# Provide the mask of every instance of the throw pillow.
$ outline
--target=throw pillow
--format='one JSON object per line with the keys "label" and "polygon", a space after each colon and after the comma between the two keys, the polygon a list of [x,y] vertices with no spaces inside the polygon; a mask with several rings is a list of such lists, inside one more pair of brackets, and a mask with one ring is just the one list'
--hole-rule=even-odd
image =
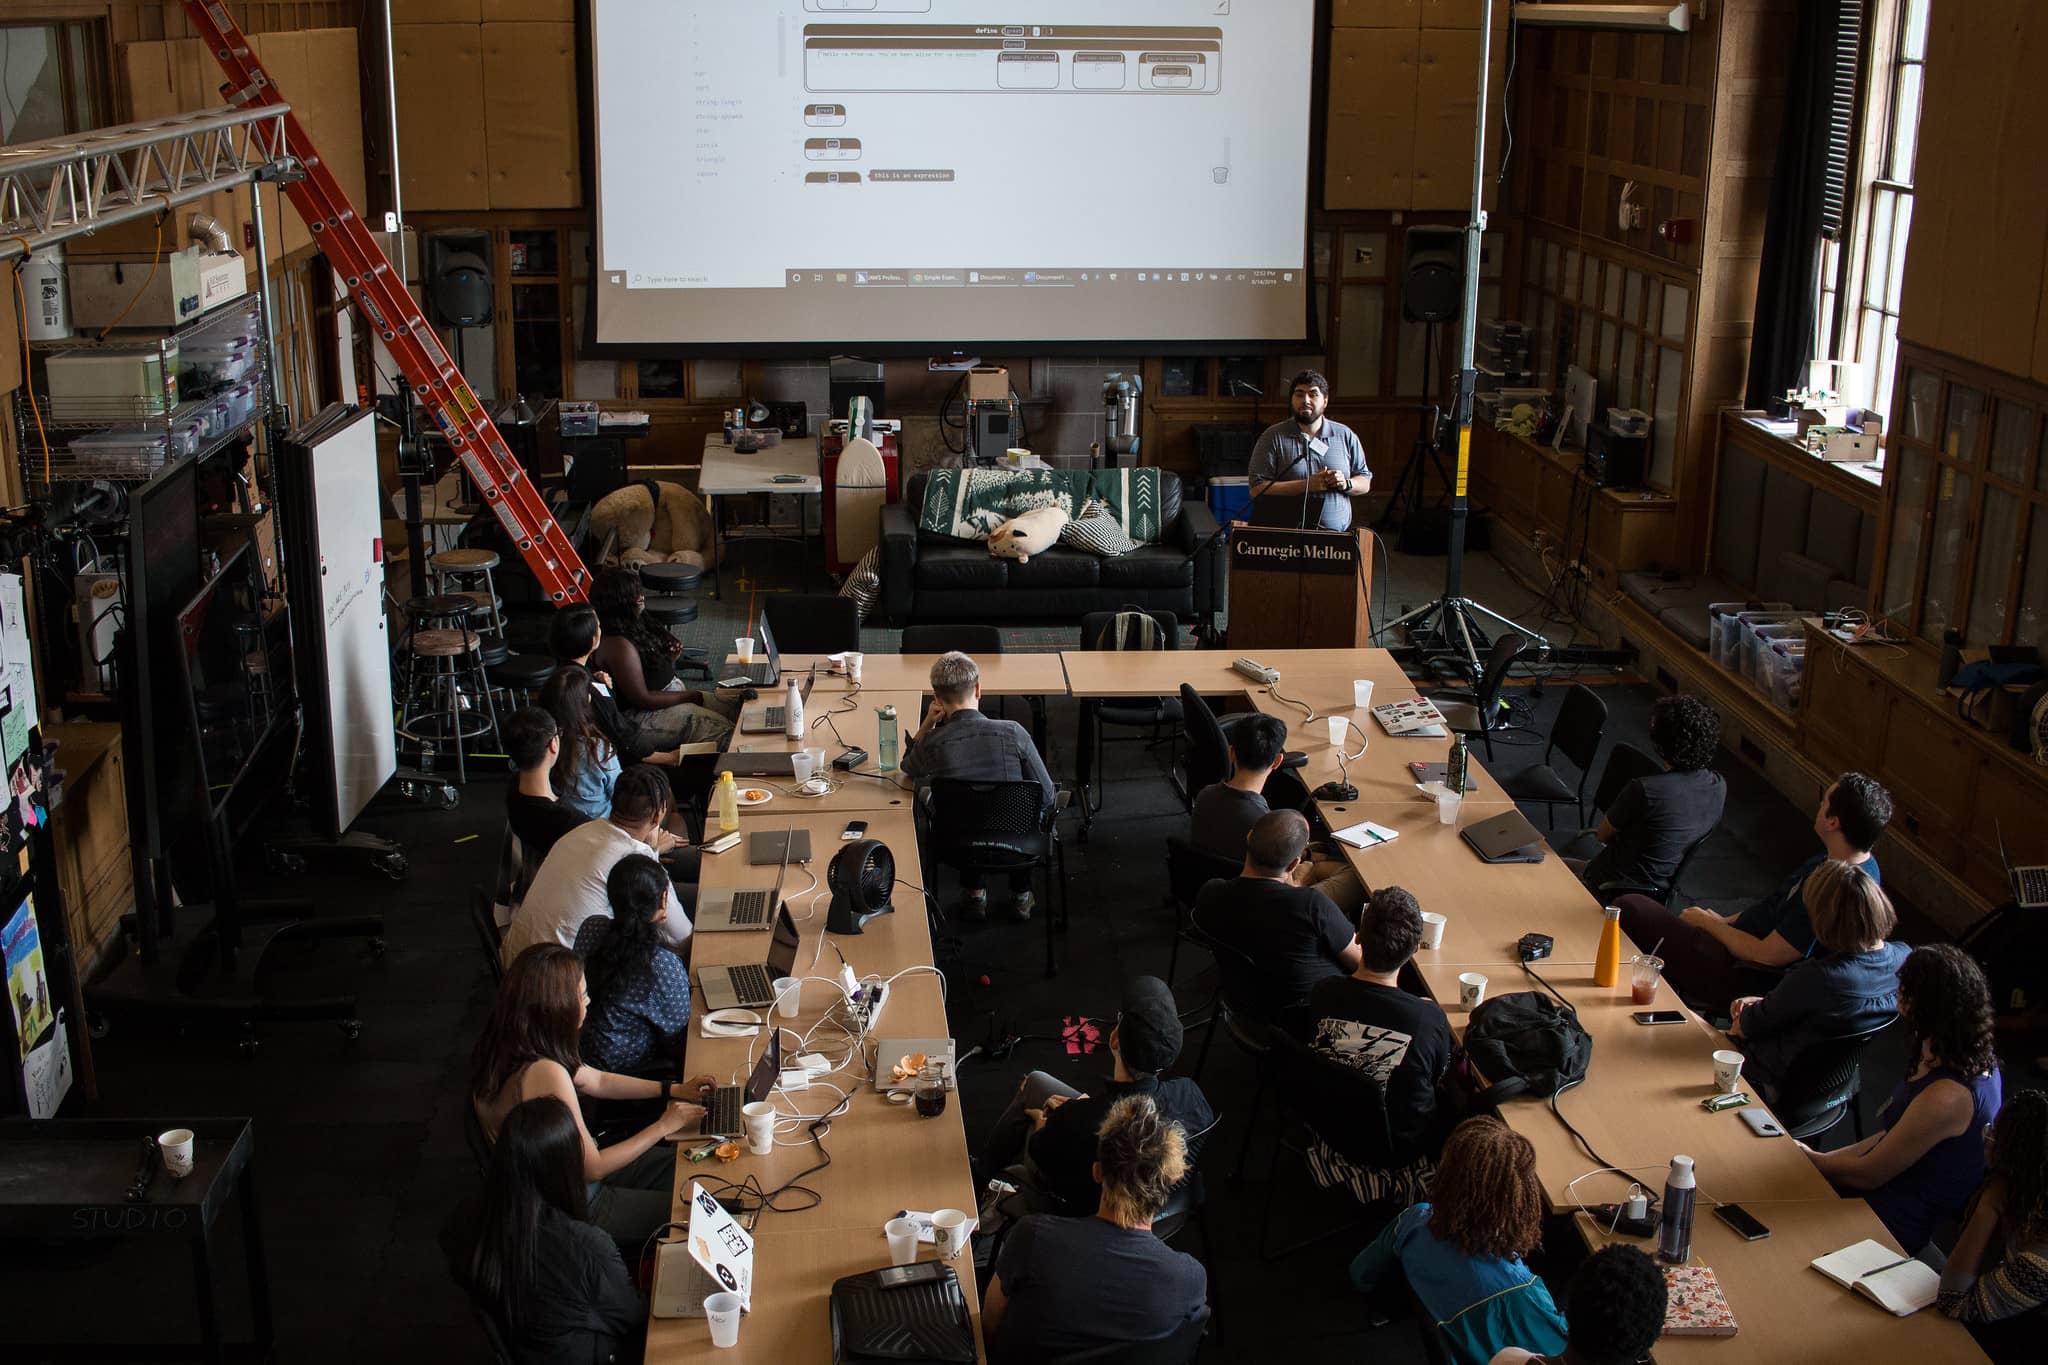
{"label": "throw pillow", "polygon": [[1088,499],[1079,513],[1060,533],[1060,543],[1102,557],[1114,557],[1127,554],[1138,548],[1139,543],[1126,534],[1115,518],[1109,516],[1100,499]]}
{"label": "throw pillow", "polygon": [[881,584],[879,575],[880,546],[869,549],[847,575],[839,593],[853,600],[858,608],[860,618],[864,623],[874,614],[881,596]]}

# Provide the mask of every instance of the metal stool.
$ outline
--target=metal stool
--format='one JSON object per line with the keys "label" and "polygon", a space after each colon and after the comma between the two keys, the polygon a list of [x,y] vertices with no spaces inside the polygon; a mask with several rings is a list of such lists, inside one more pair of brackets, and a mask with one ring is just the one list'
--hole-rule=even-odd
{"label": "metal stool", "polygon": [[403,645],[403,680],[399,735],[415,744],[422,766],[430,765],[437,745],[453,744],[457,756],[458,783],[466,783],[466,742],[497,733],[496,709],[482,651],[482,638],[473,620],[479,605],[466,595],[446,594],[412,600],[406,605],[411,629]]}
{"label": "metal stool", "polygon": [[[673,562],[652,562],[638,566],[638,574],[647,598],[644,609],[649,617],[669,628],[692,624],[699,618],[699,607],[693,595],[701,584],[702,570],[687,563]],[[697,672],[707,679],[714,675],[709,650],[687,646],[677,660],[677,672]]]}
{"label": "metal stool", "polygon": [[555,660],[547,656],[523,654],[509,654],[496,662],[486,660],[486,674],[494,690],[505,694],[508,705],[525,706],[535,704],[534,698],[560,667]]}
{"label": "metal stool", "polygon": [[498,553],[487,549],[457,548],[436,553],[429,559],[428,570],[435,592],[440,595],[461,594],[471,596],[489,612],[483,632],[503,638],[502,601],[496,592],[493,571],[500,562]]}

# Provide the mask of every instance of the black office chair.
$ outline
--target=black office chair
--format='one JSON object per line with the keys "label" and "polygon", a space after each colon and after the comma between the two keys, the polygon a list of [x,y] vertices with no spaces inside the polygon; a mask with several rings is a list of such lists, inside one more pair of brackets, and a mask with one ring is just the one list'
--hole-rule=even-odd
{"label": "black office chair", "polygon": [[822,654],[862,650],[859,608],[854,599],[836,594],[775,594],[764,598],[764,612],[780,651],[793,654]]}
{"label": "black office chair", "polygon": [[1592,810],[1605,813],[1629,783],[1640,778],[1657,775],[1665,770],[1663,764],[1645,751],[1625,742],[1617,742],[1610,750],[1595,792]]}
{"label": "black office chair", "polygon": [[1219,1340],[1223,1335],[1218,1282],[1213,1259],[1213,1239],[1208,1220],[1203,1156],[1222,1121],[1220,1114],[1201,1130],[1186,1134],[1186,1154],[1187,1174],[1171,1193],[1166,1204],[1153,1221],[1152,1230],[1159,1240],[1172,1245],[1190,1226],[1198,1231],[1202,1242],[1198,1257],[1209,1274],[1209,1297],[1212,1320]]}
{"label": "black office chair", "polygon": [[1851,1119],[1853,1133],[1860,1141],[1863,1127],[1857,1101],[1860,1092],[1861,1061],[1868,1048],[1896,1022],[1896,1016],[1872,1028],[1810,1044],[1794,1057],[1770,1097],[1771,1108],[1788,1134],[1803,1141],[1829,1131],[1846,1116]]}
{"label": "black office chair", "polygon": [[978,624],[923,624],[904,627],[898,652],[902,654],[941,654],[956,650],[976,656],[1004,653],[1003,631],[997,626]]}
{"label": "black office chair", "polygon": [[1369,1170],[1394,1170],[1411,1165],[1421,1154],[1400,1149],[1391,1135],[1382,1087],[1369,1074],[1326,1056],[1289,1034],[1274,1030],[1263,1070],[1270,1072],[1284,1127],[1270,1159],[1258,1251],[1262,1259],[1276,1259],[1345,1231],[1346,1222],[1273,1252],[1269,1247],[1273,1206],[1280,1201],[1279,1166],[1283,1154],[1300,1158],[1303,1171],[1307,1173],[1309,1144],[1315,1138],[1354,1165]]}
{"label": "black office chair", "polygon": [[1206,1304],[1172,1333],[1153,1341],[1112,1343],[1051,1358],[1048,1365],[1189,1365],[1196,1359],[1210,1316],[1210,1309]]}
{"label": "black office chair", "polygon": [[1675,864],[1671,876],[1661,883],[1651,884],[1633,880],[1614,879],[1603,882],[1596,890],[1604,904],[1611,904],[1620,896],[1634,894],[1647,896],[1669,905],[1677,894],[1688,869],[1698,853],[1719,828],[1718,823],[1700,834],[1684,851]]}
{"label": "black office chair", "polygon": [[[1234,771],[1235,761],[1229,746],[1232,728],[1250,718],[1251,713],[1234,714],[1220,720],[1190,683],[1182,683],[1179,693],[1186,748],[1184,761],[1185,783],[1183,791],[1185,808],[1191,810],[1194,797],[1209,785],[1226,780]],[[1303,768],[1307,762],[1307,753],[1289,750],[1282,762],[1282,771]]]}
{"label": "black office chair", "polygon": [[1261,1011],[1256,967],[1248,956],[1210,934],[1192,914],[1188,921],[1188,938],[1211,952],[1217,967],[1217,982],[1202,1046],[1192,1074],[1198,1085],[1219,1028],[1251,1059],[1256,1082],[1245,1130],[1230,1176],[1232,1181],[1241,1180],[1273,1076],[1266,1063],[1280,1031]]}
{"label": "black office chair", "polygon": [[1167,840],[1166,863],[1169,906],[1176,912],[1176,929],[1166,981],[1170,988],[1176,979],[1179,952],[1183,941],[1207,942],[1191,933],[1193,910],[1201,889],[1212,880],[1234,878],[1241,871],[1242,861],[1197,847],[1181,836],[1170,835]]}
{"label": "black office chair", "polygon": [[[1104,728],[1114,726],[1150,731],[1140,738],[1150,746],[1167,743],[1177,747],[1184,719],[1179,698],[1088,699],[1080,702],[1077,772],[1081,814],[1080,838],[1087,840],[1094,816],[1103,808]],[[1084,650],[1178,649],[1180,640],[1179,624],[1171,613],[1132,609],[1088,613],[1082,617],[1080,647]]]}
{"label": "black office chair", "polygon": [[[1563,698],[1548,738],[1542,763],[1500,776],[1502,791],[1514,801],[1546,804],[1550,828],[1555,828],[1555,810],[1558,804],[1573,803],[1581,828],[1585,823],[1585,792],[1608,717],[1607,705],[1591,687],[1575,683]],[[1554,765],[1556,755],[1562,754],[1578,772],[1576,785],[1568,785]]]}
{"label": "black office chair", "polygon": [[[1039,783],[1030,780],[987,782],[942,778],[931,781],[919,794],[914,808],[924,865],[942,864],[957,870],[984,874],[1044,873],[1049,884],[1043,914],[1046,927],[1046,975],[1058,974],[1055,933],[1066,926],[1068,911],[1064,854],[1056,825],[1061,799],[1045,802]],[[1058,909],[1055,915],[1050,883],[1058,882]],[[928,872],[924,884],[933,884]]]}
{"label": "black office chair", "polygon": [[1505,725],[1505,708],[1500,705],[1500,695],[1510,668],[1529,643],[1527,637],[1510,630],[1495,640],[1482,671],[1472,682],[1470,690],[1453,690],[1429,694],[1451,731],[1469,736],[1476,734],[1483,740],[1488,760],[1493,759],[1492,732]]}

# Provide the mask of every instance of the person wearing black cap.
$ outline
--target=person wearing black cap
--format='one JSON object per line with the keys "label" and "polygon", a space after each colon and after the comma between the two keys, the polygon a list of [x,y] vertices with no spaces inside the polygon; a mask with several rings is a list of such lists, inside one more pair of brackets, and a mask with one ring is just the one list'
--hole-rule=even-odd
{"label": "person wearing black cap", "polygon": [[1097,1130],[1116,1101],[1131,1094],[1151,1095],[1164,1118],[1180,1123],[1188,1135],[1199,1133],[1213,1121],[1214,1114],[1198,1086],[1188,1078],[1161,1079],[1160,1074],[1177,1061],[1184,1037],[1176,1003],[1166,983],[1153,976],[1138,976],[1126,983],[1120,1012],[1107,1040],[1113,1065],[1111,1075],[1082,1092],[1046,1072],[1030,1072],[999,1122],[983,1157],[985,1170],[1002,1171],[1018,1195],[1003,1201],[1005,1213],[1052,1211],[1080,1214],[1094,1209],[1101,1190],[1092,1170],[1097,1156]]}

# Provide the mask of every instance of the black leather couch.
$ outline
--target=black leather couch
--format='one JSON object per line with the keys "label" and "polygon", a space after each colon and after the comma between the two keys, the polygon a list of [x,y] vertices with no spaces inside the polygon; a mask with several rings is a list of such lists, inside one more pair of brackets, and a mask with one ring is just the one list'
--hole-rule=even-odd
{"label": "black leather couch", "polygon": [[927,477],[922,472],[908,479],[902,502],[882,508],[882,611],[888,626],[899,627],[916,622],[1055,620],[1072,623],[1088,612],[1134,606],[1206,625],[1224,601],[1225,547],[1214,535],[1218,523],[1205,504],[1183,500],[1181,479],[1167,471],[1160,477],[1165,530],[1161,540],[1122,556],[1105,558],[1060,545],[1023,563],[992,557],[984,544],[919,532],[915,524]]}

